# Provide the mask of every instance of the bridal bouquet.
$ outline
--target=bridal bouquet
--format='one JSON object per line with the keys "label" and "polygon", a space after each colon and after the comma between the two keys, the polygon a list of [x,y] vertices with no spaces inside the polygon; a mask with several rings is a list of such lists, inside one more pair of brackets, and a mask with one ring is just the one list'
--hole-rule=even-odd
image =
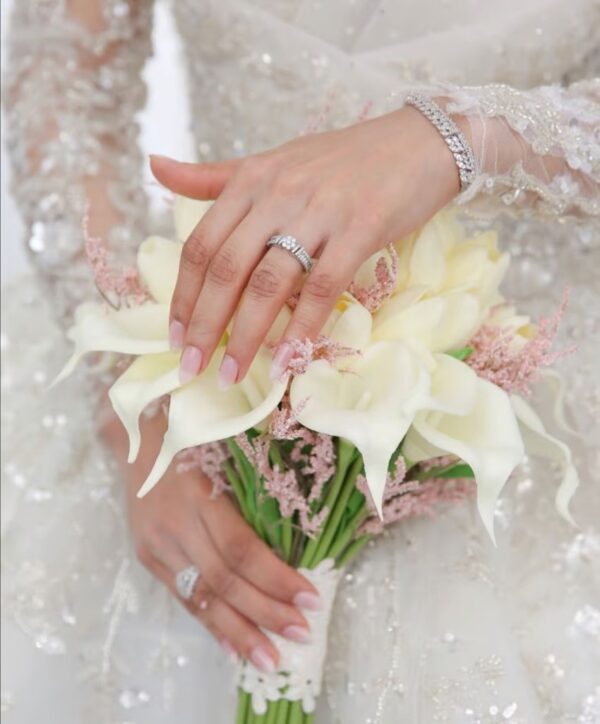
{"label": "bridal bouquet", "polygon": [[300,645],[269,634],[281,653],[278,671],[262,674],[245,662],[240,665],[237,724],[302,724],[311,721],[320,689],[325,658],[327,629],[340,572],[385,525],[408,516],[431,513],[438,502],[460,499],[475,491],[482,523],[494,539],[494,506],[505,482],[527,451],[548,456],[562,467],[562,480],[555,499],[559,512],[569,519],[568,503],[578,483],[568,447],[549,435],[523,396],[542,368],[556,359],[550,349],[562,309],[536,326],[506,303],[498,290],[510,258],[498,250],[492,230],[469,237],[451,209],[440,213],[418,232],[370,258],[337,304],[319,339],[296,342],[294,356],[281,379],[269,377],[272,349],[292,312],[285,307],[245,379],[224,392],[217,387],[219,352],[204,373],[182,386],[178,373],[180,352],[168,348],[168,315],[183,241],[198,221],[207,204],[177,198],[174,208],[178,242],[152,236],[140,245],[136,269],[117,277],[109,271],[102,245],[89,238],[88,247],[100,290],[111,303],[85,303],[78,308],[71,336],[76,352],[61,374],[67,375],[86,352],[101,351],[133,356],[131,363],[110,388],[110,399],[130,438],[130,461],[136,458],[140,444],[139,416],[151,402],[168,397],[168,430],[153,468],[138,495],[145,495],[160,479],[176,454],[187,456],[182,463],[199,465],[219,489],[228,488],[254,530],[286,561],[300,570],[320,591],[323,610],[308,613],[312,642]]}

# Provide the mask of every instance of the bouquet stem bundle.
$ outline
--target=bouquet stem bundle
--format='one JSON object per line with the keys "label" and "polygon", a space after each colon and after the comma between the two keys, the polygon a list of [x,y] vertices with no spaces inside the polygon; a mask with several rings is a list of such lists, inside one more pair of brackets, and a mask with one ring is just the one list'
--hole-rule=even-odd
{"label": "bouquet stem bundle", "polygon": [[[276,500],[267,493],[262,479],[235,441],[229,440],[228,445],[232,458],[224,464],[224,470],[242,512],[246,519],[263,539],[289,564],[297,568],[313,569],[326,559],[334,559],[336,568],[344,568],[370,540],[370,535],[360,533],[361,527],[370,514],[365,497],[357,487],[357,478],[363,471],[362,457],[354,446],[341,439],[336,439],[336,471],[324,487],[322,497],[314,502],[313,511],[315,515],[326,511],[319,533],[311,537],[304,532],[295,516],[282,517]],[[314,714],[305,712],[301,701],[278,700],[268,702],[266,713],[259,715],[253,710],[251,695],[240,688],[236,724],[309,724],[314,721]],[[272,441],[270,455],[272,463],[283,470],[286,441]]]}

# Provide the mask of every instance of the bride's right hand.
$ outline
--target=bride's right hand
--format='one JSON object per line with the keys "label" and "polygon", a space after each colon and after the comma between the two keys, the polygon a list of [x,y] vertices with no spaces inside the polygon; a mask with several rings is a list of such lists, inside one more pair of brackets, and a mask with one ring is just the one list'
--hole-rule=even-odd
{"label": "bride's right hand", "polygon": [[[200,620],[229,652],[241,655],[263,671],[272,672],[278,663],[278,651],[261,629],[267,629],[295,641],[304,642],[309,638],[308,624],[299,609],[314,609],[320,607],[316,590],[304,577],[281,561],[262,541],[240,515],[227,493],[212,498],[210,481],[197,471],[177,472],[173,464],[158,486],[142,499],[137,498],[136,493],[148,473],[164,432],[164,415],[158,414],[142,421],[142,448],[136,463],[126,464],[127,438],[121,423],[113,416],[103,428],[103,437],[116,454],[127,480],[129,521],[138,557],[145,567],[171,591],[193,616]],[[176,573],[193,564],[201,574],[190,601],[182,600],[175,588]]]}

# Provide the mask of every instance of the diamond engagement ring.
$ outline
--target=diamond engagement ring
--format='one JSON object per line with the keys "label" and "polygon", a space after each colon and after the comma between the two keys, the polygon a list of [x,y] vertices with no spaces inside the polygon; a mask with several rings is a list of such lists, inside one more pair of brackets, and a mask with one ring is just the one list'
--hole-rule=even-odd
{"label": "diamond engagement ring", "polygon": [[200,573],[197,567],[193,565],[190,565],[176,574],[175,581],[175,586],[178,593],[184,600],[188,601],[192,598],[197,581],[200,577]]}
{"label": "diamond engagement ring", "polygon": [[267,247],[278,247],[290,253],[301,265],[306,272],[310,272],[312,268],[313,264],[311,257],[303,246],[299,244],[296,238],[290,235],[274,235],[267,242]]}

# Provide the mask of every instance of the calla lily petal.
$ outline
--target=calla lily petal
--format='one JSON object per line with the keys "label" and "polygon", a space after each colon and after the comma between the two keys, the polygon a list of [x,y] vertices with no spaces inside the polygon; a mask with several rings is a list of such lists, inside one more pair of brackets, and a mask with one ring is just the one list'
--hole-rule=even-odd
{"label": "calla lily petal", "polygon": [[575,524],[569,510],[569,504],[579,484],[579,478],[572,461],[571,453],[567,445],[547,433],[541,420],[533,410],[522,397],[512,394],[511,399],[513,408],[517,416],[527,451],[535,455],[539,455],[558,463],[562,467],[563,476],[555,498],[557,509],[562,516],[571,523]]}
{"label": "calla lily petal", "polygon": [[304,374],[293,379],[290,389],[290,400],[300,422],[315,431],[345,438],[359,449],[363,457],[367,482],[378,513],[382,516],[382,504],[389,460],[407,431],[417,410],[422,408],[429,396],[429,375],[419,357],[408,347],[400,343],[382,342],[369,346],[361,357],[352,361],[348,370],[340,370],[322,360],[313,362]]}
{"label": "calla lily petal", "polygon": [[163,304],[170,304],[176,282],[181,254],[182,244],[157,236],[152,236],[145,240],[139,247],[137,258],[137,265],[141,278],[154,300]]}
{"label": "calla lily petal", "polygon": [[[456,455],[470,465],[474,472],[477,485],[478,508],[484,524],[491,538],[495,541],[493,521],[496,502],[503,486],[514,469],[522,460],[524,453],[523,443],[510,399],[504,391],[485,380],[477,378],[477,389],[472,410],[466,415],[450,415],[438,412],[422,413],[415,418],[413,426],[420,437],[441,451]],[[415,443],[416,448],[422,445],[418,439]],[[410,440],[412,430],[406,438]]]}
{"label": "calla lily petal", "polygon": [[197,200],[182,196],[176,195],[174,205],[174,220],[176,236],[179,241],[185,242],[192,232],[197,224],[212,205],[214,201]]}
{"label": "calla lily petal", "polygon": [[171,394],[168,426],[161,449],[150,473],[138,493],[138,497],[142,497],[149,492],[164,474],[176,454],[184,449],[209,442],[229,438],[256,426],[274,410],[283,397],[288,381],[269,380],[271,355],[264,349],[259,352],[248,373],[248,378],[241,384],[234,385],[227,390],[221,391],[218,386],[218,371],[221,360],[217,356],[213,357],[209,366],[202,374]]}
{"label": "calla lily petal", "polygon": [[147,405],[162,396],[171,392],[180,386],[178,365],[180,352],[167,352],[162,354],[152,355],[144,355],[136,358],[128,368],[111,387],[109,391],[109,397],[116,413],[127,431],[130,445],[128,462],[133,462],[137,457],[141,441],[140,434],[139,419],[140,415]]}
{"label": "calla lily petal", "polygon": [[89,352],[112,352],[137,355],[158,353],[169,351],[168,332],[168,321],[169,309],[167,305],[148,303],[138,306],[116,310],[94,303],[87,303],[79,306],[76,311],[74,325],[69,331],[69,336],[75,346],[74,354],[53,382],[55,384],[67,377],[74,369],[81,358]]}
{"label": "calla lily petal", "polygon": [[[376,316],[374,327],[373,338],[379,340],[415,340],[433,352],[442,352],[461,347],[470,339],[479,325],[480,311],[479,301],[473,295],[465,293],[456,293],[421,300],[403,309],[396,307],[393,314],[386,314],[387,320],[383,322]],[[395,306],[396,299],[392,299],[389,306]]]}

